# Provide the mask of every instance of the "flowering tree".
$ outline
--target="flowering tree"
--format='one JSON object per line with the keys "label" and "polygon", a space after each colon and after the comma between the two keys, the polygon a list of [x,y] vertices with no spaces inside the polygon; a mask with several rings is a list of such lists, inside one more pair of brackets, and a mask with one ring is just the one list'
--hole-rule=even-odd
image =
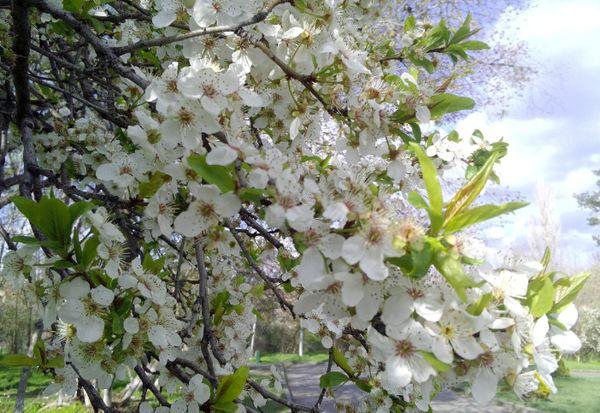
{"label": "flowering tree", "polygon": [[[451,78],[431,88],[429,76],[487,46],[473,38],[469,16],[459,28],[422,23],[409,14],[398,39],[390,39],[378,23],[401,10],[395,1],[345,0],[171,0],[110,2],[102,0],[0,0],[4,97],[2,116],[2,207],[16,208],[29,223],[31,232],[1,232],[10,251],[3,258],[3,276],[12,288],[25,294],[42,310],[44,331],[31,356],[11,354],[0,361],[4,365],[37,367],[55,378],[48,391],[86,392],[96,410],[115,411],[97,392],[134,373],[144,388],[140,412],[256,411],[270,399],[295,411],[318,411],[329,390],[348,381],[362,392],[360,411],[427,410],[434,394],[450,386],[465,383],[478,403],[490,402],[502,378],[521,396],[541,388],[555,390],[551,375],[562,352],[575,352],[581,344],[570,330],[578,315],[572,303],[586,276],[567,277],[546,271],[549,259],[496,270],[484,264],[478,242],[460,235],[462,230],[525,205],[514,202],[501,205],[473,205],[507,149],[503,142],[487,142],[479,132],[463,137],[438,125],[445,115],[474,107],[473,100],[445,92]],[[247,365],[256,302],[272,299],[321,339],[330,356],[315,405],[301,405],[281,397],[278,373],[260,383],[249,378]],[[443,172],[460,167],[466,170],[465,184],[453,195],[442,193]],[[15,173],[5,177],[5,165]]]}

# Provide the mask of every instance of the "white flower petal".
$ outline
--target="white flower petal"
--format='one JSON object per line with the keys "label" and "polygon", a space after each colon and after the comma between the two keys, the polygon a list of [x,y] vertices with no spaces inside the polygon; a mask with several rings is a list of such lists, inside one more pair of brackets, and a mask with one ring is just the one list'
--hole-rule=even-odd
{"label": "white flower petal", "polygon": [[473,360],[479,356],[483,351],[481,345],[477,342],[475,338],[471,336],[466,336],[464,337],[458,337],[451,340],[451,343],[456,353],[466,360]]}
{"label": "white flower petal", "polygon": [[383,253],[381,249],[372,247],[366,249],[360,261],[359,266],[367,275],[370,279],[378,281],[385,279],[388,275],[388,270],[387,266],[383,263]]}
{"label": "white flower petal", "polygon": [[325,262],[321,253],[314,247],[309,247],[304,253],[300,264],[296,270],[298,274],[299,281],[305,286],[321,281],[325,275]]}
{"label": "white flower petal", "polygon": [[364,296],[363,283],[363,278],[362,274],[345,272],[336,274],[335,278],[342,281],[342,300],[344,304],[351,307],[355,306],[362,300]]}
{"label": "white flower petal", "polygon": [[241,207],[241,202],[237,195],[232,193],[228,193],[221,196],[215,200],[215,204],[217,212],[220,216],[228,218],[233,216],[237,214]]}
{"label": "white flower petal", "polygon": [[398,389],[406,386],[412,379],[413,371],[403,358],[399,357],[391,357],[386,364],[385,374],[389,384]]}
{"label": "white flower petal", "polygon": [[355,264],[360,261],[360,260],[364,254],[365,246],[365,242],[364,238],[358,235],[355,235],[345,240],[342,249],[342,258],[350,264]]}
{"label": "white flower petal", "polygon": [[233,163],[237,159],[238,153],[232,148],[228,145],[221,144],[217,146],[210,151],[206,156],[206,163],[209,165],[220,165],[224,166]]}
{"label": "white flower petal", "polygon": [[381,320],[387,325],[399,325],[406,321],[413,313],[413,299],[405,293],[393,295],[387,299],[384,305]]}
{"label": "white flower petal", "polygon": [[80,341],[89,343],[98,341],[102,337],[104,328],[104,321],[96,316],[90,316],[92,317],[87,317],[79,321],[76,325],[77,337]]}
{"label": "white flower petal", "polygon": [[566,353],[574,353],[578,351],[581,347],[581,342],[577,335],[571,331],[562,331],[559,333],[551,336],[551,343],[555,346],[560,350]]}
{"label": "white flower petal", "polygon": [[497,386],[499,379],[489,368],[479,368],[473,381],[471,389],[472,395],[476,402],[483,405],[489,403],[495,396],[497,392]]}
{"label": "white flower petal", "polygon": [[96,303],[105,307],[109,306],[113,301],[115,296],[113,291],[101,285],[91,290],[91,297]]}
{"label": "white flower petal", "polygon": [[443,312],[443,306],[441,302],[434,296],[427,293],[425,296],[415,301],[414,306],[416,312],[427,321],[436,322],[440,320],[442,316]]}

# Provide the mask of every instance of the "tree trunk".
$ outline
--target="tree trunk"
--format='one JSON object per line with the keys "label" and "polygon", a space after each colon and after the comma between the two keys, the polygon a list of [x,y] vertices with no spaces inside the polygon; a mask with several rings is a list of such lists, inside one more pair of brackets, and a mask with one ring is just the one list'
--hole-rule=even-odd
{"label": "tree trunk", "polygon": [[112,385],[111,388],[102,390],[102,398],[105,404],[110,407],[111,405],[112,407]]}
{"label": "tree trunk", "polygon": [[[21,375],[18,386],[16,398],[15,409],[15,413],[23,413],[24,411],[25,398],[27,383],[31,373],[31,368],[27,367],[22,369]],[[33,356],[33,352],[35,344],[40,336],[42,332],[42,321],[40,318],[35,325],[35,329],[32,335],[31,335],[27,353],[28,356]]]}
{"label": "tree trunk", "polygon": [[253,322],[251,341],[250,344],[250,351],[252,355],[254,354],[255,342],[255,338],[257,321],[255,318],[254,324]]}
{"label": "tree trunk", "polygon": [[304,335],[304,331],[302,327],[300,327],[299,338],[298,354],[301,358],[302,357],[304,353],[303,342]]}

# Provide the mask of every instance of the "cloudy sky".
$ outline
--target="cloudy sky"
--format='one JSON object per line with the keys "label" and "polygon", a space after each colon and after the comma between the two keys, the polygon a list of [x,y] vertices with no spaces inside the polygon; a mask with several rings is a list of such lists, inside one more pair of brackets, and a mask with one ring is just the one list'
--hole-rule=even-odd
{"label": "cloudy sky", "polygon": [[[526,42],[540,72],[527,88],[523,97],[513,100],[508,107],[507,115],[500,119],[487,115],[484,110],[472,114],[458,125],[458,129],[466,132],[476,128],[482,129],[487,136],[503,136],[510,144],[509,155],[504,159],[500,169],[501,183],[517,191],[528,201],[533,201],[537,188],[549,188],[554,196],[554,210],[561,227],[560,250],[569,267],[586,267],[600,251],[591,238],[593,231],[586,223],[586,213],[579,208],[573,194],[595,188],[595,180],[591,170],[600,168],[600,51],[597,46],[600,39],[600,0],[536,0],[517,20],[512,12],[500,17],[496,24],[508,31],[509,35]],[[508,223],[491,228],[488,235],[504,245],[527,245],[527,231],[531,224],[531,216],[536,214],[535,207],[529,206],[510,219]]]}

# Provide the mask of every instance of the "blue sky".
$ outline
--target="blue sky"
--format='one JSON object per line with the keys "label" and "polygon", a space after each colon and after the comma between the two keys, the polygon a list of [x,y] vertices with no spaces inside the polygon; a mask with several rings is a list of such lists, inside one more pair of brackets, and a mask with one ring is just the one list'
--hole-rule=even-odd
{"label": "blue sky", "polygon": [[[590,170],[600,168],[600,48],[600,0],[538,0],[516,18],[511,12],[501,16],[495,24],[516,39],[526,42],[539,73],[526,87],[524,97],[511,100],[504,118],[498,119],[485,113],[485,109],[481,109],[460,122],[456,129],[467,132],[480,127],[488,137],[503,136],[510,144],[509,153],[498,170],[503,184],[518,192],[528,201],[533,200],[536,189],[540,186],[552,189],[556,219],[560,222],[561,232],[559,248],[566,264],[571,267],[586,267],[600,251],[592,239],[593,229],[586,224],[586,213],[579,208],[573,194],[595,188],[595,179]],[[530,206],[517,214],[506,223],[489,228],[488,236],[507,246],[527,245],[527,229],[531,223],[531,216],[536,214],[535,207]]]}

